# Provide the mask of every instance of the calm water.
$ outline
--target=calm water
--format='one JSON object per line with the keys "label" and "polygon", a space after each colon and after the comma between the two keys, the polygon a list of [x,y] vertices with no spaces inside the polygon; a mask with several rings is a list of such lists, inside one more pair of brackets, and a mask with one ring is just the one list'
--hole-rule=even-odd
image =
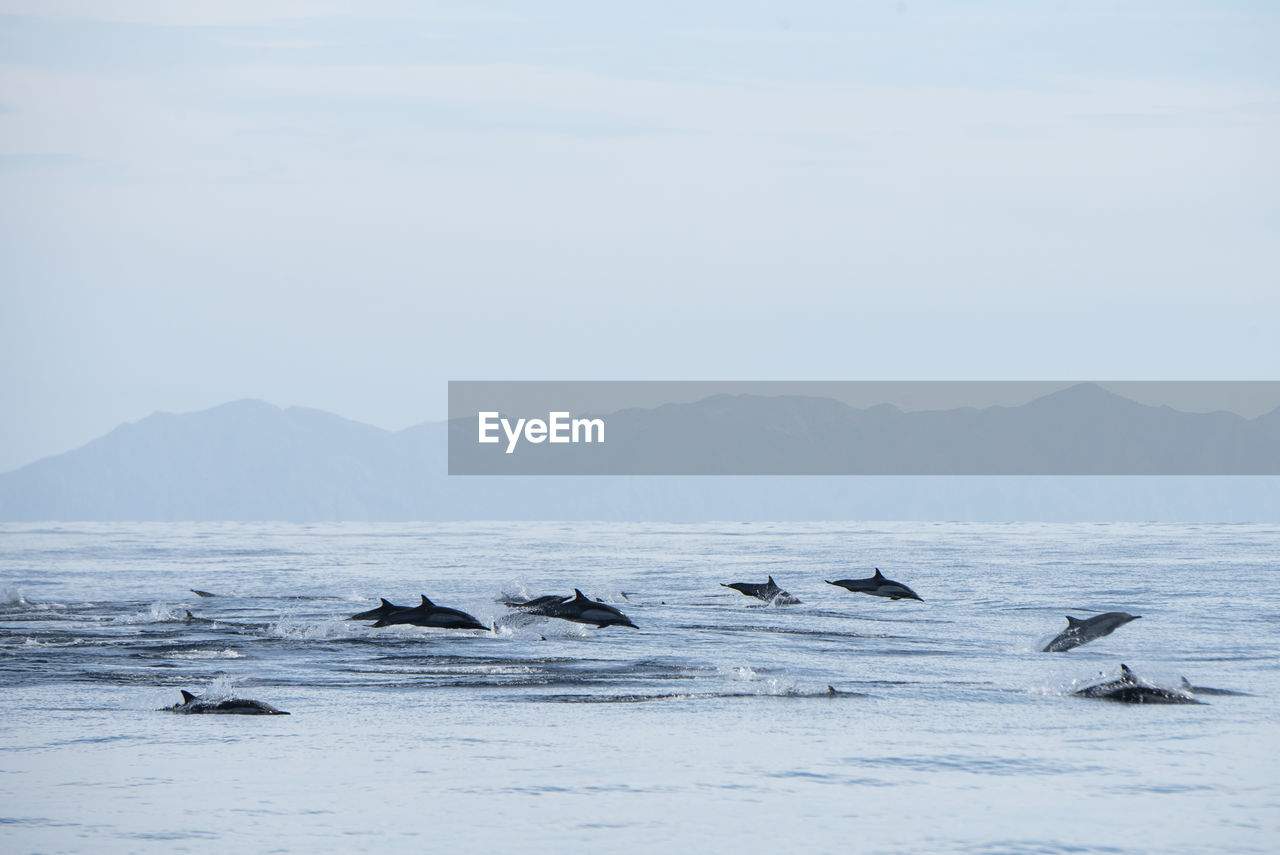
{"label": "calm water", "polygon": [[[259,851],[553,851],[872,852],[1280,851],[1280,527],[1268,526],[881,524],[478,524],[366,525],[0,525],[0,849],[6,852]],[[1207,706],[1129,707],[1069,695],[1123,663],[1160,684],[1191,683],[1251,693],[1206,697]],[[502,594],[570,594],[574,587],[619,606],[640,630],[519,619],[496,601]],[[420,593],[497,625],[495,634],[365,625],[344,619],[386,598],[412,605]],[[292,712],[288,717],[179,716],[160,712],[181,690],[255,698]],[[1110,636],[1062,655],[1036,652],[1066,621],[1104,610],[1144,615]],[[914,588],[927,602],[885,601],[827,586],[822,580],[869,576],[874,566]],[[775,608],[718,586],[723,581],[762,581],[769,573],[803,603]]]}

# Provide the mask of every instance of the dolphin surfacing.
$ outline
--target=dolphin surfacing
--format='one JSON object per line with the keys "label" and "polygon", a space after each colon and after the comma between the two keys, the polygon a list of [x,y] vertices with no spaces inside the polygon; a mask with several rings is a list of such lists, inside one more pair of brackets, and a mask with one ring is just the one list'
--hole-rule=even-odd
{"label": "dolphin surfacing", "polygon": [[425,594],[421,594],[422,602],[411,608],[404,608],[381,617],[371,626],[395,626],[405,622],[412,626],[429,626],[445,630],[490,630],[473,616],[454,608],[446,608],[442,605],[435,605]]}
{"label": "dolphin surfacing", "polygon": [[243,715],[290,715],[287,711],[280,710],[268,704],[256,700],[232,698],[214,701],[204,699],[184,690],[180,690],[183,701],[160,710],[182,714],[220,714]]}
{"label": "dolphin surfacing", "polygon": [[572,598],[560,595],[545,595],[521,601],[509,599],[501,601],[508,608],[528,614],[549,617],[558,617],[559,608],[573,599]]}
{"label": "dolphin surfacing", "polygon": [[1073,692],[1075,696],[1133,704],[1204,704],[1188,693],[1181,690],[1163,688],[1150,683],[1137,676],[1126,664],[1120,664],[1120,678],[1107,681]]}
{"label": "dolphin surfacing", "polygon": [[884,577],[879,569],[875,567],[874,576],[863,579],[847,579],[835,581],[824,580],[828,584],[844,588],[851,592],[859,592],[874,596],[887,598],[892,600],[909,599],[923,602],[923,599],[907,586],[899,582]]}
{"label": "dolphin surfacing", "polygon": [[637,628],[635,624],[617,608],[602,602],[590,599],[578,589],[574,589],[574,599],[568,599],[555,608],[555,614],[551,616],[577,623],[594,624],[599,628],[614,625]]}
{"label": "dolphin surfacing", "polygon": [[765,583],[758,583],[738,582],[726,584],[722,582],[721,586],[735,590],[745,595],[778,605],[800,604],[800,600],[779,587],[770,574]]}
{"label": "dolphin surfacing", "polygon": [[599,628],[614,625],[637,628],[635,624],[617,608],[600,601],[593,600],[575,588],[573,597],[565,597],[558,595],[546,595],[522,601],[505,601],[506,607],[531,615],[595,625]]}
{"label": "dolphin surfacing", "polygon": [[1080,619],[1067,616],[1068,627],[1060,633],[1045,646],[1041,652],[1063,652],[1110,634],[1125,624],[1142,617],[1121,612],[1109,612],[1086,619]]}
{"label": "dolphin surfacing", "polygon": [[1180,688],[1185,692],[1195,695],[1238,696],[1251,696],[1249,692],[1227,689],[1193,685],[1184,675],[1181,679]]}
{"label": "dolphin surfacing", "polygon": [[395,605],[382,597],[379,607],[358,613],[349,617],[348,620],[378,620],[396,612],[410,609],[413,607]]}
{"label": "dolphin surfacing", "polygon": [[451,629],[475,629],[488,631],[490,628],[480,623],[474,616],[459,610],[435,605],[426,595],[422,593],[420,604],[416,607],[400,609],[380,617],[372,626],[377,627],[405,624],[418,626]]}

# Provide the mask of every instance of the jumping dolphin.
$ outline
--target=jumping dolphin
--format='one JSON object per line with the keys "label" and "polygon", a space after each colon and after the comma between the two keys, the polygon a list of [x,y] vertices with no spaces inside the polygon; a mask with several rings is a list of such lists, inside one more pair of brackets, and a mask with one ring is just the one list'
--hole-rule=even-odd
{"label": "jumping dolphin", "polygon": [[280,710],[266,703],[254,700],[233,698],[217,701],[205,700],[181,689],[183,702],[160,710],[184,714],[224,714],[247,715],[289,715],[289,712]]}
{"label": "jumping dolphin", "polygon": [[1067,616],[1068,627],[1047,644],[1040,652],[1062,652],[1110,634],[1123,625],[1141,617],[1120,612],[1102,614],[1083,620]]}
{"label": "jumping dolphin", "polygon": [[418,606],[404,609],[387,614],[378,619],[372,626],[377,627],[400,624],[452,629],[476,629],[485,630],[489,629],[471,615],[456,609],[437,606],[424,594]]}
{"label": "jumping dolphin", "polygon": [[898,582],[887,579],[876,567],[874,576],[864,579],[849,579],[834,581],[824,580],[828,584],[842,587],[851,592],[860,592],[875,596],[888,598],[892,600],[907,599],[912,599],[923,602],[922,598],[917,595],[912,589]]}
{"label": "jumping dolphin", "polygon": [[599,628],[611,625],[616,625],[637,628],[634,623],[615,607],[589,598],[579,590],[574,589],[575,597],[554,607],[555,614],[549,616],[580,623],[594,624]]}
{"label": "jumping dolphin", "polygon": [[1126,665],[1120,664],[1121,674],[1119,678],[1094,685],[1071,693],[1077,696],[1136,704],[1199,704],[1203,703],[1186,692],[1158,687],[1138,678]]}
{"label": "jumping dolphin", "polygon": [[396,612],[409,609],[413,607],[394,605],[384,598],[380,598],[382,603],[377,607],[351,616],[348,620],[378,620]]}
{"label": "jumping dolphin", "polygon": [[738,582],[727,584],[722,583],[721,586],[736,590],[745,595],[780,605],[796,604],[801,603],[799,599],[794,597],[779,587],[770,575],[766,583],[754,583]]}

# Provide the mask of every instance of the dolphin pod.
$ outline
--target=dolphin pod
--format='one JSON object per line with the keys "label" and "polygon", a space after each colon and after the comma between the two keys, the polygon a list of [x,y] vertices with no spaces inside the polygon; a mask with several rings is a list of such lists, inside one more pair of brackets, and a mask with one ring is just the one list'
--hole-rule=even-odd
{"label": "dolphin pod", "polygon": [[1068,627],[1060,633],[1045,646],[1041,652],[1063,652],[1108,635],[1125,624],[1142,617],[1121,612],[1109,612],[1086,619],[1080,619],[1067,616]]}
{"label": "dolphin pod", "polygon": [[[1245,695],[1249,693],[1193,685],[1184,677],[1177,688],[1159,686],[1137,676],[1127,665],[1121,664],[1119,676],[1070,692],[1075,696],[1133,704],[1203,704],[1196,695]],[[597,627],[617,626],[638,627],[615,606],[591,598],[575,587],[573,596],[546,595],[520,600],[508,598],[498,600],[510,609],[531,615],[593,625]],[[491,630],[467,612],[436,605],[423,593],[417,606],[402,606],[381,597],[379,606],[350,616],[349,620],[373,621],[372,626],[411,625],[449,629]],[[1041,652],[1063,652],[1113,633],[1116,629],[1142,616],[1121,612],[1110,612],[1083,619],[1067,616],[1067,627],[1043,647]],[[259,715],[289,714],[264,703],[246,699],[206,700],[183,690],[183,702],[163,709],[174,713]],[[895,600],[924,600],[907,585],[888,578],[876,567],[873,576],[861,579],[823,580],[851,592]],[[770,574],[764,583],[741,582],[720,584],[754,598],[780,605],[801,602],[777,584]],[[186,612],[185,622],[212,622]],[[854,694],[828,686],[825,695]],[[200,596],[214,595],[191,589]]]}
{"label": "dolphin pod", "polygon": [[614,625],[637,628],[635,624],[617,608],[597,600],[593,600],[575,588],[573,597],[562,597],[558,595],[541,596],[520,602],[506,600],[505,605],[528,614],[560,619],[568,621],[595,625],[599,628]]}
{"label": "dolphin pod", "polygon": [[800,604],[800,600],[778,586],[770,574],[765,583],[757,583],[737,582],[726,584],[722,583],[722,587],[730,588],[748,596],[779,605]]}
{"label": "dolphin pod", "polygon": [[242,715],[290,715],[287,711],[280,710],[266,703],[254,700],[233,698],[218,700],[207,700],[180,689],[183,701],[161,710],[182,714],[219,714]]}
{"label": "dolphin pod", "polygon": [[436,605],[423,593],[420,604],[413,607],[398,607],[384,599],[378,608],[359,614],[352,619],[367,619],[376,618],[373,627],[383,627],[393,625],[410,625],[449,629],[468,629],[489,630],[473,616],[460,610]]}

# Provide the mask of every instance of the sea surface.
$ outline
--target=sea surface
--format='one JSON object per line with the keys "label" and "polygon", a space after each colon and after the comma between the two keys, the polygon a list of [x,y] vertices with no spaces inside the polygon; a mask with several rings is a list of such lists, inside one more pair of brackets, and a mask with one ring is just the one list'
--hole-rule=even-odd
{"label": "sea surface", "polygon": [[[1280,527],[1272,525],[819,523],[705,524],[500,523],[315,525],[197,524],[0,525],[0,848],[2,852],[980,852],[1280,852]],[[1191,684],[1248,694],[1200,695],[1203,705],[1133,706],[1072,696],[1072,691],[1117,673],[1121,662],[1159,685]],[[505,595],[572,594],[573,588],[617,606],[639,626],[600,628],[518,615],[497,601]],[[489,632],[370,626],[347,618],[385,598],[411,606],[421,593],[495,627]],[[1106,637],[1063,654],[1037,652],[1066,622],[1110,610],[1143,616]],[[167,711],[183,689],[207,696],[254,698],[290,712],[289,716],[177,715]],[[824,584],[824,580],[869,577],[875,568],[917,590],[925,602],[882,600]],[[719,585],[771,576],[802,603],[770,606]]]}

